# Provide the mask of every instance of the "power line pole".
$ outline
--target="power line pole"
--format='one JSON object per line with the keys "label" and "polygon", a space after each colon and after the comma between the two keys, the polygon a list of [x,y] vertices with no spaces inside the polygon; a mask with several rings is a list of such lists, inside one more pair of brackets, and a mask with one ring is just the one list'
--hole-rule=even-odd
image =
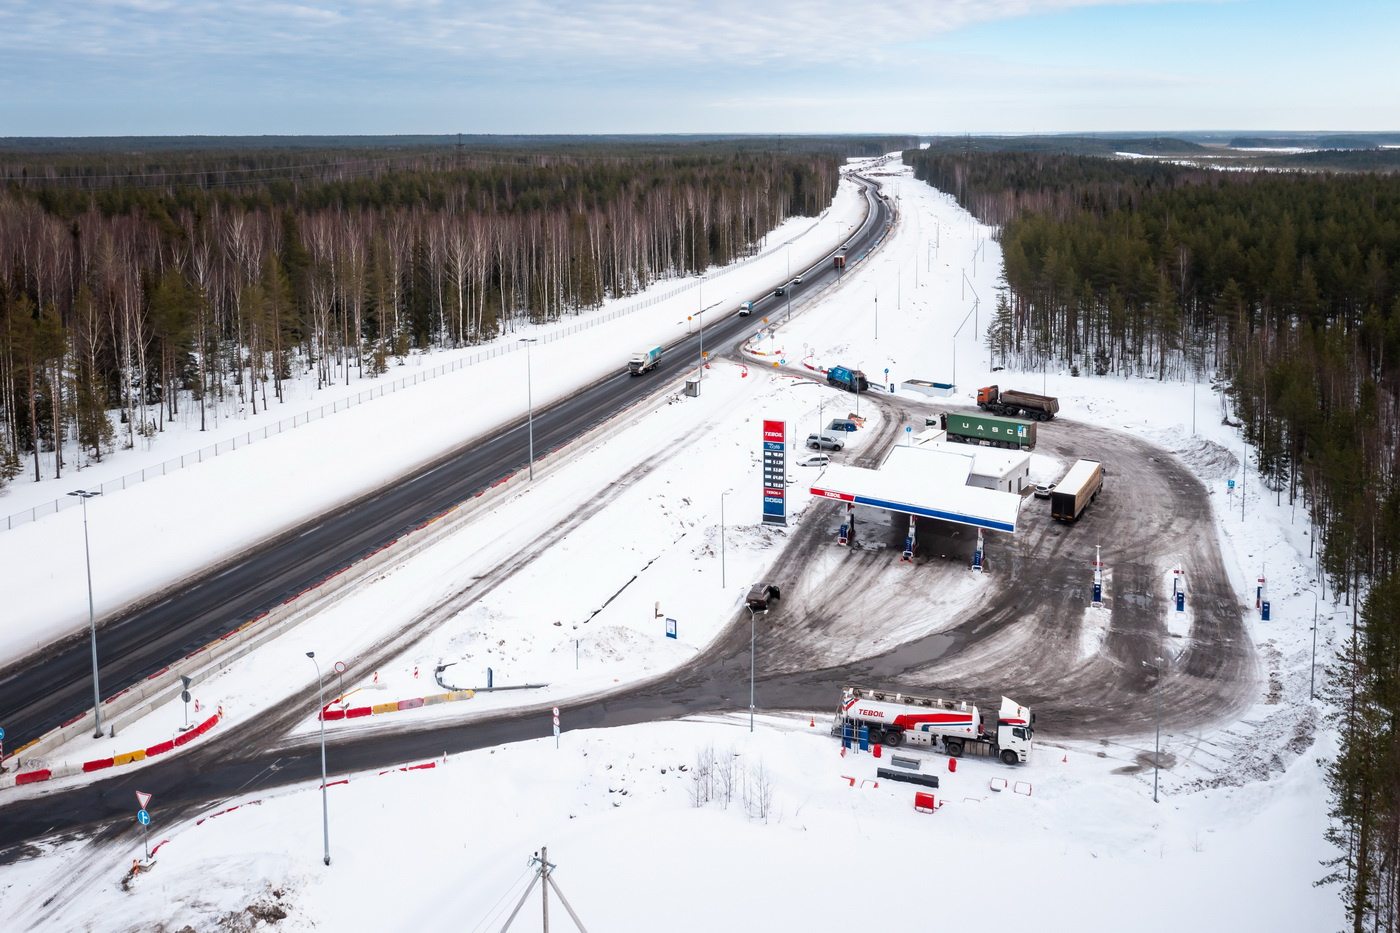
{"label": "power line pole", "polygon": [[555,866],[547,861],[547,847],[543,847],[531,860],[531,864],[536,866],[536,873],[502,928],[500,933],[506,933],[536,884],[543,880],[542,890],[543,928],[544,933],[549,932],[548,909],[548,888],[553,889],[580,933],[588,933],[552,876],[552,871]]}

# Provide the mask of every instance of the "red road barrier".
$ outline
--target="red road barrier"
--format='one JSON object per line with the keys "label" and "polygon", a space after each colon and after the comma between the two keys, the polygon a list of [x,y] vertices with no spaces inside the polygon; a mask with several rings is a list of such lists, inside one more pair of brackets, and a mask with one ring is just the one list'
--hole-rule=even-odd
{"label": "red road barrier", "polygon": [[333,782],[323,785],[323,787],[336,786],[336,785],[347,784],[349,783],[348,779],[343,779],[338,781]]}
{"label": "red road barrier", "polygon": [[91,772],[100,770],[114,766],[114,758],[108,758],[85,762],[82,767],[84,772]]}
{"label": "red road barrier", "polygon": [[183,746],[197,737],[193,729],[180,735],[173,740],[175,746]]}
{"label": "red road barrier", "polygon": [[347,717],[345,710],[322,710],[321,719],[327,721],[342,720]]}
{"label": "red road barrier", "polygon": [[169,665],[156,672],[152,674],[147,678],[148,680],[153,679],[169,671]]}
{"label": "red road barrier", "polygon": [[22,773],[16,775],[16,785],[21,785],[48,780],[52,775],[51,769],[43,769],[34,771]]}
{"label": "red road barrier", "polygon": [[147,757],[158,755],[169,751],[174,748],[174,740],[167,740],[147,748],[146,753]]}
{"label": "red road barrier", "polygon": [[349,719],[370,716],[373,707],[365,706],[350,709],[345,711],[345,718]]}
{"label": "red road barrier", "polygon": [[161,847],[171,841],[167,839],[159,842],[155,847],[151,849],[151,855],[153,858]]}

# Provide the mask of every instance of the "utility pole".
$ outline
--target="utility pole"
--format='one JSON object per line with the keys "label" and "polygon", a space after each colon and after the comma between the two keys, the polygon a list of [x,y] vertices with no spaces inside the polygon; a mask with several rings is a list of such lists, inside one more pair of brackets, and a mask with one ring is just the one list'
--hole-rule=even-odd
{"label": "utility pole", "polygon": [[531,860],[531,864],[536,866],[536,873],[502,928],[502,933],[506,933],[536,884],[543,880],[542,891],[543,929],[544,933],[549,932],[548,907],[548,889],[553,888],[560,901],[580,933],[588,933],[552,876],[552,871],[556,866],[547,861],[547,847],[543,847]]}

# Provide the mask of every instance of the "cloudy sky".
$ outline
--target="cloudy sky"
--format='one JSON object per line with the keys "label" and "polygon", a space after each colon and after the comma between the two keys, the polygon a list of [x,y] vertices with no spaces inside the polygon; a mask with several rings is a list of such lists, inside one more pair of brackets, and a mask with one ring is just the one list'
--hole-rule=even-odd
{"label": "cloudy sky", "polygon": [[899,132],[960,133],[1223,129],[1400,130],[1400,4],[1392,0],[1142,0],[877,0],[865,3],[830,0],[131,0],[5,0],[0,5],[0,136],[407,133]]}

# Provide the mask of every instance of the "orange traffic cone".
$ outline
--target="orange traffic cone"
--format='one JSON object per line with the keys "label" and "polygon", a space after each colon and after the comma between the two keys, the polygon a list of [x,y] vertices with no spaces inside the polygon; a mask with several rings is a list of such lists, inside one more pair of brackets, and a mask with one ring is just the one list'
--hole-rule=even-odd
{"label": "orange traffic cone", "polygon": [[1067,763],[1067,753],[1062,759],[1062,763]]}
{"label": "orange traffic cone", "polygon": [[815,727],[815,722],[814,717],[811,717],[811,720],[809,724],[810,727]]}

